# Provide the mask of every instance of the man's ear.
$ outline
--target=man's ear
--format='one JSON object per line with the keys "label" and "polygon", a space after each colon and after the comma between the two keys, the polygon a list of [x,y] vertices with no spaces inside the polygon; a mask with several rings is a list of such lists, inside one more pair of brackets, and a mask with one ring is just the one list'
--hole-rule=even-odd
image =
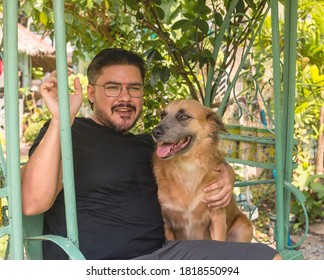
{"label": "man's ear", "polygon": [[212,121],[214,122],[216,126],[216,130],[218,131],[222,131],[227,133],[228,132],[224,124],[221,119],[216,112],[215,112],[210,109],[209,110],[209,111],[207,115],[207,119]]}
{"label": "man's ear", "polygon": [[88,84],[87,87],[87,93],[89,102],[94,103],[95,96],[94,95],[94,90],[92,86]]}

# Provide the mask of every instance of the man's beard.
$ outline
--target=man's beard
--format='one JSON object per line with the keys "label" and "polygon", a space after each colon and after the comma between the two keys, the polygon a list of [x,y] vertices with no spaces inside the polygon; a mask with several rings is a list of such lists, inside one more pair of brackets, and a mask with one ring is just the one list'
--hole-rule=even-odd
{"label": "man's beard", "polygon": [[[104,113],[106,112],[96,110],[96,115],[95,113],[96,118],[100,121],[100,123],[106,127],[112,128],[113,129],[117,132],[123,133],[127,133],[134,127],[141,115],[142,111],[141,108],[138,114],[132,123],[128,123],[129,118],[127,117],[121,117],[121,121],[115,122],[109,115],[109,117]],[[138,111],[136,107],[132,107],[135,111],[135,115],[137,112]]]}

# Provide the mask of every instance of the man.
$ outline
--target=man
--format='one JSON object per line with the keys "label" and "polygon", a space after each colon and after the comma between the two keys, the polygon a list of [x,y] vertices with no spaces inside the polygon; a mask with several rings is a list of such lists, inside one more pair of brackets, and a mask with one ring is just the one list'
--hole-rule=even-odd
{"label": "man", "polygon": [[[141,57],[131,52],[120,49],[103,49],[90,63],[87,74],[89,83],[87,87],[88,97],[93,113],[91,118],[75,118],[82,102],[82,89],[79,79],[74,81],[75,94],[70,96],[70,117],[72,128],[72,138],[80,250],[87,259],[130,259],[134,258],[153,259],[159,258],[166,259],[273,259],[278,253],[269,247],[257,244],[226,243],[213,241],[185,241],[165,242],[160,207],[157,197],[156,186],[151,164],[154,145],[149,135],[134,135],[129,132],[140,116],[142,109],[143,86],[145,74],[144,62]],[[60,150],[60,135],[56,72],[54,71],[41,86],[41,92],[47,106],[52,115],[52,120],[43,127],[30,151],[30,158],[21,171],[23,212],[27,215],[34,215],[44,212],[44,234],[54,234],[66,236],[66,230],[64,212],[64,199]],[[219,169],[222,175],[222,181],[206,187],[206,192],[216,188],[220,188],[218,195],[206,196],[205,201],[211,207],[222,207],[228,203],[232,192],[234,176],[230,167],[225,164],[214,167]],[[67,259],[66,255],[55,244],[44,242],[43,251],[44,259]]]}

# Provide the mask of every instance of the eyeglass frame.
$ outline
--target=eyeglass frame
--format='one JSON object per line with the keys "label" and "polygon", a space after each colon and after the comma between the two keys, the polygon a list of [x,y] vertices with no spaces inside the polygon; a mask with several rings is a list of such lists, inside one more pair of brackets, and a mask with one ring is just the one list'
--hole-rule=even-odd
{"label": "eyeglass frame", "polygon": [[[126,84],[126,89],[128,94],[133,98],[141,98],[143,95],[143,84],[139,83],[124,83],[110,82],[105,83],[107,84],[101,85],[93,83],[89,83],[89,85],[102,87],[105,89],[105,93],[106,97],[119,97],[122,92],[124,84],[125,86]],[[108,88],[107,90],[107,85],[111,85],[118,86],[120,87],[118,95],[111,95],[107,94]],[[129,86],[137,86],[141,87],[140,96],[133,96],[131,92],[129,90]]]}

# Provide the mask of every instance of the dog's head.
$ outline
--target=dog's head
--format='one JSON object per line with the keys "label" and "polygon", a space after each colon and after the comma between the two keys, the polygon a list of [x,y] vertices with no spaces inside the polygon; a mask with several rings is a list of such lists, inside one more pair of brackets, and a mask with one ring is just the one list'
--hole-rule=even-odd
{"label": "dog's head", "polygon": [[184,99],[170,102],[162,112],[161,115],[161,121],[153,130],[153,137],[157,145],[157,149],[156,153],[159,158],[166,159],[170,158],[174,156],[183,154],[189,151],[192,146],[199,145],[206,145],[218,141],[217,132],[222,131],[227,132],[223,123],[216,113],[209,108],[204,106],[198,101],[191,99]]}

